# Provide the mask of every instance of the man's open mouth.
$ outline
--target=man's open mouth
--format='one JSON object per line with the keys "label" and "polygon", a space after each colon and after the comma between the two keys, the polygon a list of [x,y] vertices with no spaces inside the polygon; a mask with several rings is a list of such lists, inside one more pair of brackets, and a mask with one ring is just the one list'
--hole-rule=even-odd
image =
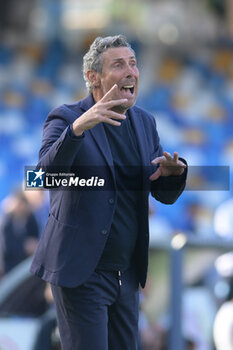
{"label": "man's open mouth", "polygon": [[126,85],[124,86],[119,90],[124,91],[128,93],[130,92],[132,95],[134,92],[134,85]]}

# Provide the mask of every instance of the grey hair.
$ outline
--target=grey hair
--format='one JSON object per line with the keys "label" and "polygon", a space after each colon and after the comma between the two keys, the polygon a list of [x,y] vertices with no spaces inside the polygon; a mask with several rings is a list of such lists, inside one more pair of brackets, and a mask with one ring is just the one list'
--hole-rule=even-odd
{"label": "grey hair", "polygon": [[101,37],[97,37],[91,45],[89,51],[84,55],[83,60],[83,76],[89,93],[91,93],[93,89],[93,87],[91,83],[87,77],[87,71],[92,70],[96,72],[101,73],[102,71],[102,64],[103,66],[102,57],[102,53],[106,51],[106,50],[110,48],[123,47],[128,47],[132,52],[135,56],[135,53],[131,46],[127,41],[126,37],[122,35],[117,35],[115,36]]}

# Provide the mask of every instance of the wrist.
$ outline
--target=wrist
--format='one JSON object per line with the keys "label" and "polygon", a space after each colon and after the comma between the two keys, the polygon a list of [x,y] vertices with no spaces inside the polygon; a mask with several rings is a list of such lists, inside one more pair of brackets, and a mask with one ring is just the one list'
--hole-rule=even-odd
{"label": "wrist", "polygon": [[83,130],[78,126],[80,125],[78,125],[74,122],[71,126],[73,132],[75,136],[82,136],[83,132],[85,131]]}

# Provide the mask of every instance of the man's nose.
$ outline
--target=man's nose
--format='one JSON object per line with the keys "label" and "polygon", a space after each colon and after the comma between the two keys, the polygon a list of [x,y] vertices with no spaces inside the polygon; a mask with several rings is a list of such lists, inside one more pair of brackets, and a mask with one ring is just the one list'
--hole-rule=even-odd
{"label": "man's nose", "polygon": [[135,75],[134,74],[134,70],[132,66],[128,64],[126,67],[126,71],[127,77]]}

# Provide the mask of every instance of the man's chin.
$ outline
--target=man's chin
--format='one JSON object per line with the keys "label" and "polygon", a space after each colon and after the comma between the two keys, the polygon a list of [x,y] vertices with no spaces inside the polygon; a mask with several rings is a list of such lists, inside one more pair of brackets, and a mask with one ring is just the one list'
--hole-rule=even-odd
{"label": "man's chin", "polygon": [[127,100],[129,101],[125,103],[118,106],[116,106],[113,108],[111,109],[114,111],[118,113],[124,114],[129,108],[133,107],[134,103],[135,105],[135,100]]}

